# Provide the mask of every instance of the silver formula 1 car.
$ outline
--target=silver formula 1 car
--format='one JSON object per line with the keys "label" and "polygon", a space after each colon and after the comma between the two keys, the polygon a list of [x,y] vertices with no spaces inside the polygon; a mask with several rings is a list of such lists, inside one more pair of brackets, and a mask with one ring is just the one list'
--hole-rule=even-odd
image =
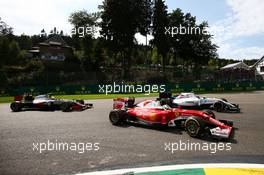
{"label": "silver formula 1 car", "polygon": [[225,99],[203,97],[201,97],[191,92],[189,93],[181,93],[178,95],[174,96],[170,95],[172,94],[167,92],[165,93],[161,93],[160,95],[160,99],[170,99],[170,105],[173,107],[181,106],[182,108],[195,109],[212,109],[218,112],[240,112],[240,109],[238,104],[234,104],[229,102]]}

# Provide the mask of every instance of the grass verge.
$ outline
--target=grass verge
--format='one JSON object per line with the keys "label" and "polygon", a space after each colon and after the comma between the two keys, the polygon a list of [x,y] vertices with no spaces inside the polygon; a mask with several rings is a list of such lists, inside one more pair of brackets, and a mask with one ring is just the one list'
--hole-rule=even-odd
{"label": "grass verge", "polygon": [[[59,95],[55,96],[55,98],[62,99],[82,99],[87,100],[104,99],[111,99],[119,97],[151,97],[158,96],[158,93],[152,93],[148,95],[146,94],[107,94],[109,95],[103,94],[95,94],[77,95]],[[0,97],[0,103],[9,103],[13,101],[14,97]]]}

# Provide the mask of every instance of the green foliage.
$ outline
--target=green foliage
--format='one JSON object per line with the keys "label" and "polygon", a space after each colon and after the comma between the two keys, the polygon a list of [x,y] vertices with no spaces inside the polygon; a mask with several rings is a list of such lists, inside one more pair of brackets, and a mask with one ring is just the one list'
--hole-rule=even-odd
{"label": "green foliage", "polygon": [[164,1],[162,0],[156,0],[155,3],[154,7],[153,26],[153,34],[154,38],[153,42],[154,44],[157,48],[158,54],[162,56],[162,60],[163,72],[165,69],[165,67],[167,63],[166,57],[167,59],[167,54],[169,50],[169,43],[168,36],[166,36],[165,32],[165,27],[167,27],[169,23],[168,15],[167,10],[167,6],[166,6]]}
{"label": "green foliage", "polygon": [[20,54],[20,48],[17,42],[13,41],[12,40],[9,44],[9,49],[8,47],[9,52],[8,54],[9,60],[7,61],[11,64],[12,63],[16,63],[14,62],[18,61]]}
{"label": "green foliage", "polygon": [[102,22],[101,23],[101,35],[112,45],[108,48],[122,55],[122,59],[121,63],[123,68],[123,75],[124,79],[129,78],[129,74],[132,61],[133,63],[132,56],[135,42],[135,35],[138,31],[145,35],[149,32],[149,26],[151,22],[151,1],[141,0],[104,0],[102,7],[100,5]]}
{"label": "green foliage", "polygon": [[152,63],[156,64],[161,63],[161,56],[159,55],[157,47],[154,47],[152,51],[151,59]]}
{"label": "green foliage", "polygon": [[209,67],[217,67],[219,63],[218,59],[214,58],[210,58],[212,59],[209,59],[208,64]]}
{"label": "green foliage", "polygon": [[0,67],[4,66],[5,65],[11,65],[20,64],[22,63],[24,58],[25,58],[25,54],[24,50],[23,53],[20,48],[18,43],[14,40],[10,40],[5,36],[0,36]]}
{"label": "green foliage", "polygon": [[97,20],[99,19],[100,15],[100,13],[89,13],[85,10],[80,10],[82,11],[78,11],[71,14],[68,20],[73,26],[77,28],[80,27],[88,27],[92,26],[97,25]]}
{"label": "green foliage", "polygon": [[9,26],[3,21],[2,20],[0,16],[0,36],[7,35],[9,35],[13,33],[13,28]]}
{"label": "green foliage", "polygon": [[18,42],[19,46],[21,49],[22,50],[29,50],[32,46],[32,41],[30,37],[31,36],[22,35],[18,37],[16,37],[16,41]]}
{"label": "green foliage", "polygon": [[[56,34],[47,35],[44,29],[40,31],[41,35],[25,36],[27,35],[16,36],[12,34],[12,28],[0,19],[0,70],[4,71],[0,80],[5,79],[5,82],[10,82],[14,83],[18,82],[39,83],[42,79],[49,83],[53,83],[67,81],[71,81],[69,77],[75,80],[85,79],[84,74],[91,72],[99,73],[109,81],[117,80],[120,81],[132,81],[138,75],[142,75],[141,81],[160,82],[169,80],[170,81],[193,81],[192,76],[200,80],[206,66],[211,71],[229,64],[235,62],[235,60],[218,59],[217,50],[217,46],[211,42],[213,36],[201,33],[197,34],[176,34],[172,37],[166,33],[166,27],[193,27],[203,31],[209,26],[207,22],[198,23],[195,16],[190,13],[184,13],[178,8],[169,13],[164,0],[104,0],[102,4],[99,8],[100,12],[90,13],[85,10],[73,12],[69,17],[68,21],[72,24],[74,28],[83,27],[101,26],[100,37],[95,33],[86,34],[84,37],[79,37],[77,34],[68,36],[54,28],[53,33],[60,35],[67,44],[72,47],[74,51],[72,57],[67,57],[64,62],[56,62],[39,60],[27,57],[28,50]],[[141,33],[143,36],[152,35],[154,38],[150,41],[150,45],[139,45],[136,41],[135,34]],[[6,75],[11,76],[9,72],[19,72],[8,79]],[[256,61],[250,61],[245,60],[250,66]],[[162,75],[160,64],[162,64],[163,71]],[[92,75],[86,79],[93,79]]]}
{"label": "green foliage", "polygon": [[42,71],[46,68],[45,67],[42,61],[40,60],[33,59],[31,60],[26,64],[25,69],[27,72],[44,72]]}

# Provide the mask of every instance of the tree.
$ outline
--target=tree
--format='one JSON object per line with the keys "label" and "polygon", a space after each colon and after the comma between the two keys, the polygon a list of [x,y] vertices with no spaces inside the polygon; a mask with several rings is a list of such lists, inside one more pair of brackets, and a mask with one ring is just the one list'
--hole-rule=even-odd
{"label": "tree", "polygon": [[82,50],[82,56],[80,57],[80,61],[84,70],[92,69],[94,68],[91,63],[93,62],[92,59],[92,54],[94,43],[94,30],[92,30],[92,32],[87,34],[85,32],[87,27],[91,27],[91,28],[96,26],[99,18],[100,17],[100,13],[89,13],[85,10],[81,10],[83,11],[78,11],[71,14],[68,20],[74,26],[74,30],[79,31],[80,31],[79,28],[83,29],[82,30],[81,32],[86,34],[80,38],[81,37],[77,33],[72,35],[74,47],[78,50]]}
{"label": "tree", "polygon": [[16,63],[20,61],[18,60],[20,57],[20,48],[17,42],[15,41],[11,41],[9,45],[9,58],[8,63],[11,64],[18,64]]}
{"label": "tree", "polygon": [[0,16],[0,37],[2,35],[6,35],[13,34],[13,28],[9,26],[3,21],[2,20]]}
{"label": "tree", "polygon": [[144,59],[145,60],[143,60],[145,64],[149,62],[148,55],[148,48],[150,48],[146,45],[148,45],[148,37],[147,39],[148,34],[151,34],[152,30],[151,26],[153,13],[153,4],[152,0],[142,0],[142,8],[141,6],[142,12],[142,17],[141,17],[139,22],[141,23],[139,29],[139,33],[144,36],[146,37],[145,51],[145,55],[142,55]]}
{"label": "tree", "polygon": [[154,38],[153,42],[156,47],[157,47],[158,53],[159,54],[162,56],[162,62],[163,72],[165,71],[165,67],[167,62],[166,58],[169,50],[169,42],[168,37],[165,32],[165,28],[168,27],[169,21],[168,22],[167,6],[166,6],[164,1],[162,0],[155,0],[154,10],[153,25],[153,34]]}
{"label": "tree", "polygon": [[142,0],[142,3],[140,3],[140,14],[138,14],[142,16],[139,18],[138,18],[140,26],[139,27],[139,33],[142,35],[147,37],[148,34],[150,34],[152,29],[151,28],[152,19],[153,11],[153,4],[151,0]]}
{"label": "tree", "polygon": [[7,63],[7,61],[9,57],[8,58],[9,54],[9,42],[7,38],[5,37],[0,36],[0,68]]}
{"label": "tree", "polygon": [[89,13],[85,10],[80,10],[82,11],[73,12],[70,16],[68,20],[73,26],[77,28],[80,27],[89,27],[97,25],[97,22],[100,16],[100,13]]}
{"label": "tree", "polygon": [[150,1],[143,0],[104,0],[100,8],[102,10],[101,34],[111,45],[110,49],[114,50],[117,54],[120,53],[122,58],[123,78],[128,80],[129,76],[129,73],[132,62],[132,54],[135,44],[135,33],[139,32],[145,35],[149,32],[150,16]]}
{"label": "tree", "polygon": [[[183,37],[179,33],[177,34],[176,34],[172,37],[170,37],[171,51],[173,54],[173,60],[171,60],[171,61],[175,67],[177,63],[177,58],[178,60],[181,56],[182,45],[182,41]],[[184,14],[181,9],[177,8],[178,9],[171,11],[173,12],[169,14],[169,26],[177,26],[177,27],[184,24]]]}
{"label": "tree", "polygon": [[[199,72],[200,68],[200,65],[207,65],[209,60],[212,58],[216,58],[217,56],[216,52],[217,46],[212,43],[211,40],[212,36],[206,33],[205,32],[208,27],[207,21],[197,25],[196,18],[189,13],[184,14],[181,9],[177,9],[173,11],[173,12],[169,14],[169,22],[170,26],[177,27],[178,29],[178,33],[173,35],[170,39],[171,49],[174,55],[174,59],[175,59],[174,63],[177,63],[176,59],[182,58],[187,65],[194,65],[194,70],[193,72],[196,77],[200,76]],[[185,34],[179,31],[181,27],[186,29]]]}
{"label": "tree", "polygon": [[44,29],[42,29],[40,35],[41,36],[42,36],[46,37],[47,35],[47,34]]}
{"label": "tree", "polygon": [[0,37],[0,67],[6,65],[15,65],[19,63],[20,63],[21,60],[19,60],[21,57],[21,50],[18,43],[14,40],[11,40],[11,42],[8,38],[4,37]]}
{"label": "tree", "polygon": [[30,37],[23,34],[20,36],[16,37],[16,41],[18,42],[19,46],[22,50],[29,50],[32,46],[32,42]]}
{"label": "tree", "polygon": [[152,51],[151,59],[152,63],[157,64],[161,63],[160,62],[160,55],[159,55],[156,47],[154,47]]}

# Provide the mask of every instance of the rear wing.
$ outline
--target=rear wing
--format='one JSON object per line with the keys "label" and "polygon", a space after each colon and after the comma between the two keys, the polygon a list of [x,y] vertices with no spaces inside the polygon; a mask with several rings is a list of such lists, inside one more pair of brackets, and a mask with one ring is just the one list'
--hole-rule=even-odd
{"label": "rear wing", "polygon": [[117,98],[113,99],[113,109],[123,110],[127,110],[125,109],[130,108],[134,107],[135,99],[134,97],[130,97],[128,98]]}
{"label": "rear wing", "polygon": [[32,102],[34,99],[33,95],[31,94],[26,94],[24,95],[17,95],[14,97],[14,101],[16,101],[20,102],[24,100],[24,101],[28,102]]}
{"label": "rear wing", "polygon": [[14,101],[22,101],[23,99],[23,95],[16,95],[18,96],[14,96]]}

